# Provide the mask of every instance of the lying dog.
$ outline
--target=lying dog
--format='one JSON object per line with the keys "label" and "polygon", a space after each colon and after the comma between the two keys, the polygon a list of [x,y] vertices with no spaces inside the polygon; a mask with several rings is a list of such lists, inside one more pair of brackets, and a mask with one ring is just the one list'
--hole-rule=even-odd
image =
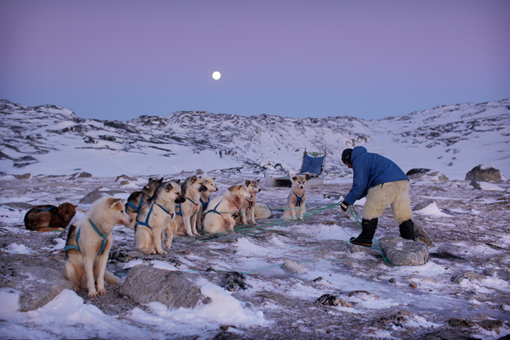
{"label": "lying dog", "polygon": [[176,206],[176,214],[174,218],[171,222],[171,229],[175,235],[184,236],[186,235],[191,236],[198,236],[199,234],[197,230],[197,220],[200,204],[199,202],[201,193],[207,191],[207,187],[202,184],[202,179],[194,175],[195,176],[188,177],[181,186],[181,193],[186,199],[186,201]]}
{"label": "lying dog", "polygon": [[282,217],[283,219],[302,220],[305,213],[306,197],[306,188],[307,182],[311,177],[308,175],[297,175],[292,178],[292,189],[289,195],[285,211]]}
{"label": "lying dog", "polygon": [[251,195],[245,185],[240,184],[232,186],[221,196],[211,201],[206,211],[206,215],[204,219],[204,232],[207,233],[234,232],[235,221],[234,217],[238,212],[242,203],[247,199],[251,199]]}
{"label": "lying dog", "polygon": [[246,180],[245,184],[248,190],[252,197],[250,199],[246,199],[241,205],[240,210],[240,221],[242,225],[247,225],[250,220],[252,224],[256,224],[255,215],[256,194],[260,191],[260,180]]}
{"label": "lying dog", "polygon": [[[168,254],[162,248],[162,244],[163,234],[169,226],[175,212],[175,204],[184,202],[185,198],[181,194],[180,188],[178,184],[174,182],[167,182],[162,184],[156,189],[152,199],[144,204],[139,210],[135,226],[135,236],[136,250],[148,255],[155,254]],[[173,237],[172,232],[167,232],[169,239],[166,244],[167,249],[170,248]]]}
{"label": "lying dog", "polygon": [[65,229],[75,215],[77,206],[67,202],[58,206],[48,205],[39,205],[34,207],[27,212],[24,218],[25,229],[37,231],[61,231]]}
{"label": "lying dog", "polygon": [[163,178],[159,179],[155,179],[149,178],[148,183],[143,187],[141,191],[134,192],[129,196],[125,205],[125,209],[127,213],[131,218],[131,222],[128,226],[129,228],[134,229],[138,212],[144,203],[148,201],[153,195],[156,188],[163,182]]}
{"label": "lying dog", "polygon": [[[92,298],[106,294],[105,285],[105,280],[109,283],[120,284],[121,280],[106,270],[106,266],[110,249],[113,241],[112,231],[116,225],[128,225],[130,222],[130,218],[126,213],[120,199],[109,197],[105,197],[97,200],[93,203],[88,212],[86,217],[71,225],[67,238],[65,250],[67,259],[64,266],[63,277],[73,283],[77,292],[86,287],[88,290],[88,296]],[[98,286],[96,291],[95,282]]]}
{"label": "lying dog", "polygon": [[219,191],[215,183],[215,178],[205,177],[202,179],[202,183],[208,190],[200,192],[200,200],[199,198],[200,203],[199,208],[197,220],[197,231],[203,230],[203,222],[205,215],[204,213],[206,210],[210,201],[212,193]]}

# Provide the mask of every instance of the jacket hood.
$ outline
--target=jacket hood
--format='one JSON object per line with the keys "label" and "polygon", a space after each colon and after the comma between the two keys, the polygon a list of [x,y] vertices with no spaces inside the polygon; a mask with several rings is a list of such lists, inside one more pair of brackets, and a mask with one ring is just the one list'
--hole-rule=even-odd
{"label": "jacket hood", "polygon": [[356,146],[355,148],[354,146],[351,156],[351,161],[352,161],[359,155],[363,153],[367,153],[368,152],[366,148],[362,146]]}

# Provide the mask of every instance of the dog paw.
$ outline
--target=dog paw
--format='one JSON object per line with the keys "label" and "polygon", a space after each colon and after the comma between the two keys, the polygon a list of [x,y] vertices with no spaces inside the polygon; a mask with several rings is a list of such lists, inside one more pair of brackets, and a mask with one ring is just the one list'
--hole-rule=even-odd
{"label": "dog paw", "polygon": [[99,296],[97,292],[95,291],[91,292],[89,292],[88,295],[89,298],[97,298]]}
{"label": "dog paw", "polygon": [[99,295],[106,295],[106,290],[104,289],[100,289],[98,292]]}

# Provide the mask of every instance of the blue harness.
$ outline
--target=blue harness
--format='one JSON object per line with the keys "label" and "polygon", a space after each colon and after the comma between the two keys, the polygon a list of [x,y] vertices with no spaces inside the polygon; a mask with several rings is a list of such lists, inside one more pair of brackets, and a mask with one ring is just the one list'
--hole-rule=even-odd
{"label": "blue harness", "polygon": [[[182,210],[181,203],[177,204],[176,203],[175,210],[175,214],[181,216],[182,216]],[[197,206],[199,205],[192,200],[186,197],[184,197],[195,205]],[[200,200],[201,201],[203,205],[204,204],[201,200],[201,197]],[[206,204],[207,207],[209,200]]]}
{"label": "blue harness", "polygon": [[[106,246],[107,240],[107,235],[103,235],[98,229],[97,226],[89,219],[89,221],[93,228],[96,232],[102,239],[101,247],[100,248],[97,255],[102,255],[104,252]],[[80,236],[81,228],[77,230],[76,237],[75,236],[76,245],[66,246],[65,245],[64,250],[66,253],[66,259],[67,257],[67,251],[71,249],[75,249],[76,250],[81,254],[81,250],[79,246],[78,241]]]}
{"label": "blue harness", "polygon": [[299,196],[294,192],[292,191],[296,197],[297,201],[296,200],[296,205],[294,206],[299,207],[301,206],[302,198],[303,198],[305,194],[301,195],[303,196]]}
{"label": "blue harness", "polygon": [[207,201],[208,202],[203,202],[202,198],[200,198],[200,203],[202,204],[203,210],[203,211],[207,211],[206,210],[210,201],[210,196]]}
{"label": "blue harness", "polygon": [[137,208],[132,202],[128,202],[128,205],[132,207],[135,212],[138,212],[140,209],[143,203],[144,197],[147,197],[145,198],[150,199],[150,197],[143,193],[142,192],[142,197]]}
{"label": "blue harness", "polygon": [[36,208],[37,210],[47,212],[51,210],[52,209],[57,208],[54,206],[50,206],[52,207],[46,208],[48,209]]}
{"label": "blue harness", "polygon": [[[222,203],[223,199],[211,210],[207,211],[207,213],[212,212],[217,214],[221,216],[221,213],[216,210],[218,206]],[[232,218],[236,215],[239,210],[239,206],[237,210],[237,211],[232,214],[231,216]]]}
{"label": "blue harness", "polygon": [[[150,202],[151,206],[144,223],[138,220],[137,221],[138,224],[146,227],[152,230],[152,229],[149,224],[150,215],[151,215],[153,209],[154,203]],[[174,214],[169,212],[160,205],[156,203],[155,204],[157,205],[166,213],[173,217]]]}

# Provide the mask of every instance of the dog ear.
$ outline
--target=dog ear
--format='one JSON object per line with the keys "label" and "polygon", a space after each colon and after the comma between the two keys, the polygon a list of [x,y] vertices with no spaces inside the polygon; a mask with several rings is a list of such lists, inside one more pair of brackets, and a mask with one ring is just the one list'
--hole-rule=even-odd
{"label": "dog ear", "polygon": [[309,176],[307,173],[306,178],[307,181],[311,178],[310,175]]}
{"label": "dog ear", "polygon": [[248,185],[250,184],[250,180],[245,180],[245,185],[249,186]]}
{"label": "dog ear", "polygon": [[165,189],[168,193],[169,192],[173,189],[173,187],[171,183],[172,182],[168,182],[165,187]]}
{"label": "dog ear", "polygon": [[291,180],[296,181],[297,180],[297,176],[295,176],[291,178],[293,179]]}
{"label": "dog ear", "polygon": [[197,181],[197,177],[198,176],[194,175],[191,177],[191,183],[195,183]]}
{"label": "dog ear", "polygon": [[107,201],[110,208],[114,208],[121,200],[120,198],[109,197]]}

